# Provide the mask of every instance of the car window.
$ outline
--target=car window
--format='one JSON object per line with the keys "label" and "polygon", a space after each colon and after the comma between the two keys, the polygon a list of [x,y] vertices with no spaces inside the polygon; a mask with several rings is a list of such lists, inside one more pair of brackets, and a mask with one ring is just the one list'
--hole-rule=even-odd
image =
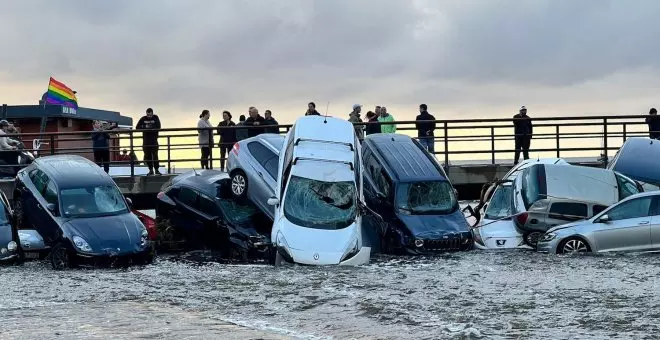
{"label": "car window", "polygon": [[179,192],[177,196],[177,199],[183,204],[187,205],[191,207],[196,207],[197,197],[198,196],[196,192],[188,188],[184,187],[182,187]]}
{"label": "car window", "polygon": [[485,218],[494,220],[501,219],[509,219],[512,214],[512,198],[513,190],[512,186],[508,185],[506,186],[501,186],[496,189],[488,203],[485,213]]}
{"label": "car window", "polygon": [[205,214],[211,216],[217,216],[219,215],[218,208],[215,202],[215,200],[205,195],[200,193],[199,196],[199,211],[200,211]]}
{"label": "car window", "polygon": [[43,196],[47,203],[51,203],[56,205],[57,206],[58,199],[57,194],[57,190],[53,181],[49,181],[49,182],[46,187],[46,189]]}
{"label": "car window", "polygon": [[36,188],[37,192],[41,195],[43,193],[48,181],[48,178],[46,174],[39,170],[35,170],[30,174],[30,178]]}
{"label": "car window", "polygon": [[651,204],[651,197],[642,197],[621,204],[611,209],[607,214],[612,221],[616,221],[621,220],[637,218],[649,216]]}
{"label": "car window", "polygon": [[365,171],[369,177],[373,180],[375,187],[376,185],[377,190],[387,197],[389,197],[391,190],[391,182],[386,174],[384,169],[378,162],[376,158],[370,152],[365,162],[366,167]]}
{"label": "car window", "polygon": [[625,178],[619,174],[615,173],[618,187],[619,196],[619,200],[622,200],[627,197],[635,194],[640,193],[635,183]]}
{"label": "car window", "polygon": [[537,167],[529,167],[523,171],[522,176],[522,197],[525,204],[526,209],[529,209],[530,206],[538,200],[540,199],[540,190],[537,179],[538,175],[536,171]]}
{"label": "car window", "polygon": [[575,221],[587,218],[588,216],[588,208],[587,204],[582,203],[568,202],[556,202],[551,205],[549,213],[550,218],[568,221]]}
{"label": "car window", "polygon": [[272,158],[276,157],[275,153],[270,150],[260,143],[255,141],[248,143],[248,148],[253,157],[263,166],[265,166],[265,163]]}
{"label": "car window", "polygon": [[609,207],[602,205],[594,205],[593,208],[593,212],[592,216],[594,216],[600,213]]}
{"label": "car window", "polygon": [[279,160],[277,157],[274,157],[269,160],[263,165],[265,169],[268,173],[273,179],[276,179],[277,177],[278,164]]}

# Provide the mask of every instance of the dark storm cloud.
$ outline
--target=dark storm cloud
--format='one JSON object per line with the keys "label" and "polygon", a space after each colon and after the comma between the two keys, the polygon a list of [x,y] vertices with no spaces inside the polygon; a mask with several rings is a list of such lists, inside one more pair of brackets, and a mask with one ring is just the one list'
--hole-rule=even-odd
{"label": "dark storm cloud", "polygon": [[594,0],[484,0],[442,1],[426,0],[303,0],[281,1],[251,0],[209,0],[181,1],[166,0],[58,1],[4,1],[0,6],[0,39],[5,43],[0,58],[5,74],[19,81],[44,79],[51,75],[66,78],[86,79],[96,91],[116,91],[107,95],[136,103],[157,102],[172,106],[201,105],[208,103],[243,103],[255,100],[293,102],[312,98],[348,100],[377,96],[400,100],[435,95],[449,100],[478,95],[461,93],[454,84],[495,84],[557,88],[643,68],[657,69],[660,32],[654,22],[660,10],[660,2],[651,0],[622,1]]}

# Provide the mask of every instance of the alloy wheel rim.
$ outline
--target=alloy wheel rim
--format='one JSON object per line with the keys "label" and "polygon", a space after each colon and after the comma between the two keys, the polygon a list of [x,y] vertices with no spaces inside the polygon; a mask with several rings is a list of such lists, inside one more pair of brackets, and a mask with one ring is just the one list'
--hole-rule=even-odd
{"label": "alloy wheel rim", "polygon": [[245,186],[245,180],[242,175],[235,175],[232,181],[232,190],[236,195],[240,195],[243,193]]}
{"label": "alloy wheel rim", "polygon": [[576,239],[572,239],[565,243],[563,247],[563,252],[566,253],[583,253],[588,251],[588,249],[586,245],[582,240]]}

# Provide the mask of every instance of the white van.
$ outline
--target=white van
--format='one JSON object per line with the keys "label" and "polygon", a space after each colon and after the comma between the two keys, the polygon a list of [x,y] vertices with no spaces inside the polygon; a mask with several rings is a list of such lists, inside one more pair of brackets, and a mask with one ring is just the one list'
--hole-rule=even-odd
{"label": "white van", "polygon": [[351,122],[335,118],[319,116],[307,116],[298,119],[285,137],[284,148],[279,157],[279,166],[275,196],[268,200],[268,204],[276,206],[271,239],[276,250],[275,263],[287,262],[314,265],[358,265],[368,263],[370,256],[370,247],[362,247],[362,214],[364,207],[361,170],[362,166],[360,145]]}

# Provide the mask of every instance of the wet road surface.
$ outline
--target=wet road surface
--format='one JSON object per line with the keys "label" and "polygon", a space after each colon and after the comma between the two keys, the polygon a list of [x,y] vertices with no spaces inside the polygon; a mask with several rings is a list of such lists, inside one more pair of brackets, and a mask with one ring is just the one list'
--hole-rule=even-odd
{"label": "wet road surface", "polygon": [[554,256],[525,251],[497,252],[472,251],[424,258],[377,256],[370,265],[354,268],[289,266],[279,269],[266,265],[232,265],[213,262],[213,255],[204,252],[160,257],[153,265],[123,269],[74,270],[55,273],[46,262],[32,262],[16,267],[0,267],[0,339],[114,339],[258,339],[306,338],[363,339],[508,339],[514,338],[591,339],[655,339],[660,332],[660,255]]}

